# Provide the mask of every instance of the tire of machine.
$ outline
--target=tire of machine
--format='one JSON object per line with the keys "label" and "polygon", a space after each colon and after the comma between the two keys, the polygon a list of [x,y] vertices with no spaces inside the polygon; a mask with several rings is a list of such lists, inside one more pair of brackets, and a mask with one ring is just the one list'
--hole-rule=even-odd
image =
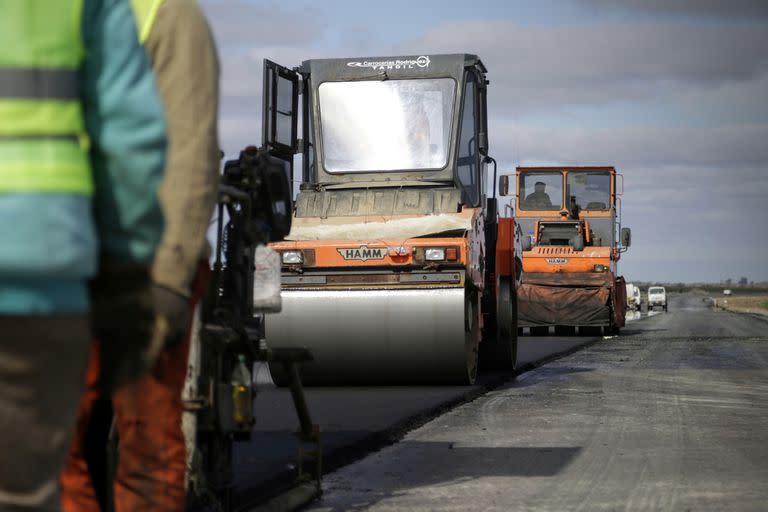
{"label": "tire of machine", "polygon": [[512,371],[516,368],[517,356],[517,336],[518,332],[516,304],[516,295],[512,290],[512,282],[508,277],[499,279],[496,306],[496,311],[488,331],[489,336],[480,343],[480,366],[483,371]]}
{"label": "tire of machine", "polygon": [[523,329],[519,327],[518,318],[517,299],[517,295],[515,283],[510,280],[510,291],[512,319],[510,330],[512,336],[511,343],[511,359],[513,364],[512,369],[513,370],[517,369],[518,340],[518,335]]}
{"label": "tire of machine", "polygon": [[579,336],[600,336],[602,329],[600,326],[579,326]]}
{"label": "tire of machine", "polygon": [[479,295],[477,291],[467,287],[465,290],[465,348],[467,375],[466,384],[470,385],[474,384],[477,376],[479,357],[478,353],[480,342],[481,334],[479,312]]}
{"label": "tire of machine", "polygon": [[615,316],[612,307],[610,318],[610,322],[608,326],[604,326],[603,331],[604,331],[604,335],[609,336],[615,336],[619,334],[620,330],[618,326],[614,321]]}
{"label": "tire of machine", "polygon": [[614,321],[615,316],[613,307],[611,306],[609,316],[609,324],[602,327],[602,335],[609,336],[618,335],[619,330]]}

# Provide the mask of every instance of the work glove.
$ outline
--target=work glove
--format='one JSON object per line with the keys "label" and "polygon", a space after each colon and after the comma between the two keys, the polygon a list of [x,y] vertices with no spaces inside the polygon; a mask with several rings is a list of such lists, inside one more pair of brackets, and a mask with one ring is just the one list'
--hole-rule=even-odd
{"label": "work glove", "polygon": [[153,284],[152,289],[152,295],[157,314],[167,322],[168,328],[164,342],[164,347],[172,348],[182,342],[186,336],[189,324],[191,314],[190,313],[189,298],[168,288],[158,284]]}
{"label": "work glove", "polygon": [[158,314],[153,291],[155,285],[151,281],[148,267],[143,265],[103,263],[98,277],[91,282],[92,316],[93,333],[99,341],[100,369],[99,388],[103,394],[108,395],[123,384],[137,379],[151,369],[164,345],[170,330],[168,318]]}

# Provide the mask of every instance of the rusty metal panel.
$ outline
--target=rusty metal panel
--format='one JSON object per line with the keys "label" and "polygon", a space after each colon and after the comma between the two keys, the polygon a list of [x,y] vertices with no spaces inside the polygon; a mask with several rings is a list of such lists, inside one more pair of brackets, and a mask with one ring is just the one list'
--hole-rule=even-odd
{"label": "rusty metal panel", "polygon": [[283,286],[292,286],[319,285],[326,284],[327,276],[323,275],[283,275],[281,278],[281,282]]}
{"label": "rusty metal panel", "polygon": [[518,289],[518,314],[520,326],[569,325],[567,326],[599,326],[610,325],[610,309],[609,305],[611,290],[605,287],[570,287],[537,285],[524,282]]}
{"label": "rusty metal panel", "polygon": [[342,284],[351,285],[394,284],[399,283],[399,274],[338,274],[327,276],[327,283],[330,285],[338,285]]}
{"label": "rusty metal panel", "polygon": [[323,257],[321,248],[330,243],[335,245],[348,241],[358,245],[374,240],[380,244],[385,244],[389,247],[402,247],[405,240],[413,238],[429,237],[434,241],[441,239],[448,239],[444,243],[451,245],[464,245],[463,240],[469,230],[473,228],[472,220],[476,210],[466,209],[460,213],[428,215],[396,216],[361,216],[326,219],[316,218],[294,218],[290,232],[286,237],[286,242],[272,244],[278,250],[315,249],[318,263],[322,264]]}
{"label": "rusty metal panel", "polygon": [[611,323],[611,306],[614,283],[613,273],[608,272],[600,273],[524,273],[521,285],[518,290],[518,313],[520,326],[566,325],[579,326],[605,326]]}
{"label": "rusty metal panel", "polygon": [[304,289],[335,288],[380,287],[385,288],[402,286],[417,287],[438,285],[442,286],[449,285],[464,285],[464,269],[433,272],[379,272],[361,273],[335,272],[319,274],[307,273],[300,275],[282,275],[282,284],[284,289],[300,288]]}
{"label": "rusty metal panel", "polygon": [[561,287],[601,287],[610,288],[614,285],[613,275],[609,272],[560,273],[543,273],[525,272],[522,277],[523,283],[540,286]]}
{"label": "rusty metal panel", "polygon": [[451,283],[456,284],[461,283],[462,272],[456,272],[452,273],[420,273],[400,274],[400,282],[405,283]]}
{"label": "rusty metal panel", "polygon": [[458,212],[461,201],[461,190],[451,188],[439,189],[400,189],[386,188],[388,189],[301,191],[296,199],[296,218],[319,218],[372,215],[386,216],[415,214],[426,215]]}

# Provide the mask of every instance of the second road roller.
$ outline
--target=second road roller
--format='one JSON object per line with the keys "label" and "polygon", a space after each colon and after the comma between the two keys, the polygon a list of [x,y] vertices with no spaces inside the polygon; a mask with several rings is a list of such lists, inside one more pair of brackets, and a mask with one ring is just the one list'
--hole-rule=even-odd
{"label": "second road roller", "polygon": [[[631,243],[631,230],[621,225],[621,196],[623,192],[623,176],[618,189],[616,168],[609,166],[592,166],[584,167],[565,166],[561,167],[517,167],[516,217],[524,233],[521,284],[518,290],[520,326],[529,327],[532,335],[547,335],[552,325],[556,335],[574,334],[577,327],[583,334],[598,334],[601,328],[608,334],[616,334],[625,323],[626,288],[624,278],[618,275],[618,262]],[[502,189],[508,188],[508,181],[502,179]]]}
{"label": "second road roller", "polygon": [[[266,317],[267,339],[271,347],[304,346],[313,354],[313,361],[302,365],[301,378],[308,385],[373,384],[468,384],[474,382],[479,367],[510,371],[515,368],[517,347],[515,262],[521,234],[512,218],[500,215],[496,195],[496,163],[489,155],[487,121],[487,70],[477,55],[455,54],[306,60],[294,69],[264,61],[264,143],[271,141],[273,153],[283,153],[286,171],[298,186],[290,232],[284,242],[272,244],[282,261],[282,312]],[[288,377],[277,367],[270,369],[275,383],[284,384]],[[296,137],[300,121],[302,139]]]}

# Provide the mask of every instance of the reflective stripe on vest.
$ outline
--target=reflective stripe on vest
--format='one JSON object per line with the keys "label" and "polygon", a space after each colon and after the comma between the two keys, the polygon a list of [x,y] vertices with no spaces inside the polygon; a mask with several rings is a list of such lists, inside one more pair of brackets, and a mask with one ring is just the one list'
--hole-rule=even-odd
{"label": "reflective stripe on vest", "polygon": [[8,98],[33,99],[79,100],[79,73],[76,71],[60,69],[6,69],[0,68],[0,97]]}
{"label": "reflective stripe on vest", "polygon": [[93,189],[89,168],[85,168],[89,173],[83,176],[83,147],[76,138],[63,137],[47,137],[43,139],[29,138],[10,138],[0,137],[0,193],[15,192],[37,192],[91,194]]}
{"label": "reflective stripe on vest", "polygon": [[145,44],[148,39],[158,11],[164,0],[131,0],[131,4],[136,20],[138,38],[141,44]]}
{"label": "reflective stripe on vest", "polygon": [[82,14],[82,0],[3,0],[3,14],[0,18],[0,193],[25,192],[38,192],[90,194],[94,191],[80,95],[79,72],[84,56],[84,50],[81,36]]}

